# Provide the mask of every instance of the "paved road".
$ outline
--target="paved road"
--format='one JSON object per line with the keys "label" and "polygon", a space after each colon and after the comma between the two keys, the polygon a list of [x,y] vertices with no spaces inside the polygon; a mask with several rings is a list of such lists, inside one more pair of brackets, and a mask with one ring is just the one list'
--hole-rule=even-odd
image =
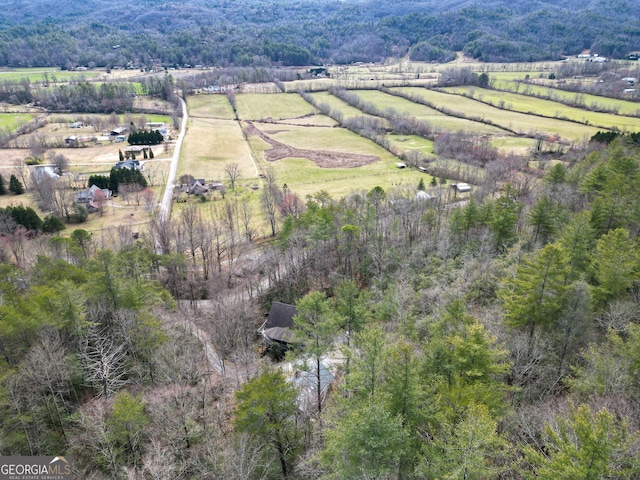
{"label": "paved road", "polygon": [[171,211],[172,201],[175,184],[177,169],[181,150],[183,141],[185,135],[188,118],[187,110],[185,101],[180,97],[183,112],[180,132],[174,148],[173,156],[171,160],[170,169],[165,190],[160,207],[160,220],[166,220],[170,217]]}

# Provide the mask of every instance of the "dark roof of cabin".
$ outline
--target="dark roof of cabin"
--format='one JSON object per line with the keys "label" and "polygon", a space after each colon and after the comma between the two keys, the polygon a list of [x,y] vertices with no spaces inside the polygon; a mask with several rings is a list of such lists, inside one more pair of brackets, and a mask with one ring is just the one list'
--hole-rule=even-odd
{"label": "dark roof of cabin", "polygon": [[289,328],[293,326],[293,318],[297,312],[296,306],[279,302],[273,302],[266,322],[263,324],[262,329],[265,330],[270,328],[279,327]]}

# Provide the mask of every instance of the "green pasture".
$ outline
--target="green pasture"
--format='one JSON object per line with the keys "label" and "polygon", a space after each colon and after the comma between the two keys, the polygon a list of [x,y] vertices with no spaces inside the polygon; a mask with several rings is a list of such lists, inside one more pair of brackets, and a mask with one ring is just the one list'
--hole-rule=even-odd
{"label": "green pasture", "polygon": [[403,152],[417,151],[422,155],[428,157],[434,157],[433,148],[433,141],[414,135],[397,135],[386,135],[394,149]]}
{"label": "green pasture", "polygon": [[516,132],[521,135],[534,136],[542,134],[552,135],[556,134],[569,141],[580,141],[590,137],[597,132],[598,128],[592,127],[571,122],[503,110],[465,97],[422,88],[408,87],[401,89],[412,94],[417,94],[428,101],[470,118],[484,119],[498,126],[507,128]]}
{"label": "green pasture", "polygon": [[89,79],[98,76],[104,72],[86,71],[77,72],[73,71],[64,71],[53,68],[21,68],[17,69],[3,68],[0,71],[0,82],[5,81],[21,81],[26,78],[30,83],[40,82],[44,82],[46,77],[49,82],[67,82],[81,78],[85,78]]}
{"label": "green pasture", "polygon": [[626,117],[613,114],[594,112],[575,107],[571,107],[558,102],[520,94],[504,92],[474,87],[454,87],[445,89],[448,93],[463,94],[495,106],[503,105],[505,109],[526,113],[534,113],[544,116],[571,120],[607,129],[617,129],[623,131],[640,131],[640,118]]}
{"label": "green pasture", "polygon": [[375,155],[386,161],[396,161],[394,156],[375,143],[344,128],[307,127],[294,125],[282,125],[260,124],[256,123],[255,126],[275,140],[299,149],[343,152],[367,155]]}
{"label": "green pasture", "polygon": [[358,109],[349,105],[343,101],[327,92],[319,92],[310,94],[318,104],[326,103],[334,110],[341,112],[344,119],[359,116],[369,116]]}
{"label": "green pasture", "polygon": [[529,96],[539,96],[560,102],[565,101],[573,102],[580,101],[587,107],[592,108],[601,108],[611,110],[617,109],[618,113],[622,115],[640,116],[640,104],[636,102],[631,101],[575,92],[571,92],[542,85],[526,84],[514,81],[502,80],[494,82],[494,87],[499,90],[507,91]]}
{"label": "green pasture", "polygon": [[190,116],[197,117],[215,118],[233,120],[235,117],[233,110],[226,95],[214,94],[216,95],[207,95],[189,96],[187,100],[187,107]]}
{"label": "green pasture", "polygon": [[375,90],[360,90],[355,92],[364,100],[373,103],[379,108],[383,109],[392,108],[400,113],[412,116],[419,120],[431,123],[434,129],[438,131],[458,131],[463,130],[471,133],[484,134],[504,134],[506,132],[496,127],[478,122],[471,121],[466,119],[449,116],[427,106],[412,102],[409,100],[391,95]]}
{"label": "green pasture", "polygon": [[316,114],[312,115],[298,118],[288,119],[277,122],[280,124],[289,124],[293,125],[306,126],[333,127],[338,125],[337,122],[330,117],[320,114]]}
{"label": "green pasture", "polygon": [[16,113],[8,114],[0,114],[0,129],[12,131],[27,123],[32,120],[36,116],[31,114]]}
{"label": "green pasture", "polygon": [[251,151],[245,140],[241,129],[237,122],[231,120],[192,118],[189,122],[188,131],[184,141],[178,168],[178,175],[189,174],[197,178],[204,178],[208,181],[213,180],[224,180],[226,176],[224,169],[226,163],[239,163],[242,178],[256,178],[257,174],[252,158]]}
{"label": "green pasture", "polygon": [[237,94],[236,99],[238,115],[241,120],[253,120],[257,121],[270,119],[275,120],[296,118],[315,113],[315,109],[297,94],[287,93],[280,93],[276,94]]}
{"label": "green pasture", "polygon": [[400,184],[415,185],[416,190],[421,177],[427,184],[431,178],[415,169],[397,169],[394,164],[379,162],[361,167],[345,169],[333,169],[321,168],[308,159],[285,159],[268,165],[274,168],[279,185],[286,183],[289,189],[303,198],[308,195],[312,195],[322,190],[329,192],[333,198],[343,197],[355,191],[369,191],[377,185],[387,189]]}

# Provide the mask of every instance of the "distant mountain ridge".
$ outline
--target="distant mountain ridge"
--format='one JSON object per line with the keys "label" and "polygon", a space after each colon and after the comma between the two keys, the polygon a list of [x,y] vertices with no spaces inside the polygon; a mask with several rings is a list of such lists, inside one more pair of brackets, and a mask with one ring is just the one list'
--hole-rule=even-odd
{"label": "distant mountain ridge", "polygon": [[67,0],[0,0],[0,66],[57,66],[68,69],[77,66],[130,66],[146,68],[153,64],[176,65],[291,65],[377,61],[392,56],[411,54],[415,60],[447,62],[457,50],[486,61],[521,61],[555,59],[589,49],[601,55],[621,58],[632,51],[640,50],[640,2],[592,0],[585,3],[577,0],[502,1],[436,0],[387,2],[350,0],[341,2],[333,0],[268,1],[264,0],[141,0],[135,3],[122,0],[93,0],[82,2]]}

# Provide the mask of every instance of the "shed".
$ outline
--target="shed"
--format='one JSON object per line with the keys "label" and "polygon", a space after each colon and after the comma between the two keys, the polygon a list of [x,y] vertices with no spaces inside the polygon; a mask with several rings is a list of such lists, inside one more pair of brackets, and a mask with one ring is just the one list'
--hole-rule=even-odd
{"label": "shed", "polygon": [[118,127],[113,130],[110,133],[111,136],[116,136],[121,135],[128,130],[124,127]]}
{"label": "shed", "polygon": [[461,183],[456,183],[452,184],[452,188],[458,192],[462,193],[471,191],[471,186],[466,183],[460,182]]}

